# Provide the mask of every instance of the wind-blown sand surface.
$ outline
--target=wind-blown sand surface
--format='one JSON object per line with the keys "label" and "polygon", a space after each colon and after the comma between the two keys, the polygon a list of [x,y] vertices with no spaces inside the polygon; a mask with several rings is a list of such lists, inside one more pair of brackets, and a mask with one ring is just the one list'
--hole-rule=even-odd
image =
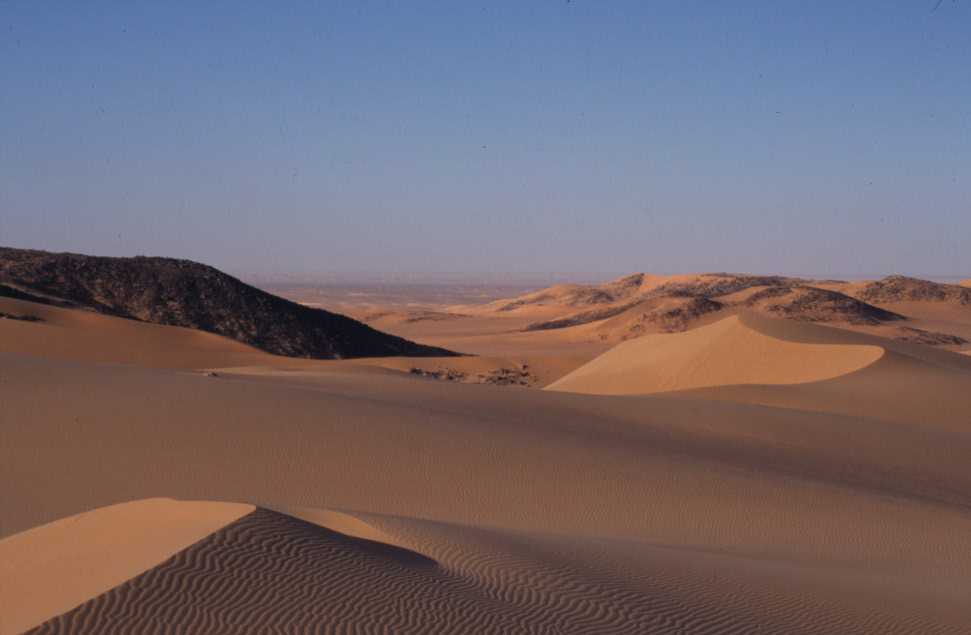
{"label": "wind-blown sand surface", "polygon": [[[409,373],[413,369],[434,372],[459,371],[468,382],[476,383],[479,377],[504,369],[519,370],[525,364],[529,372],[528,385],[543,386],[573,370],[603,350],[602,345],[564,351],[561,341],[555,341],[552,350],[535,347],[503,344],[504,335],[481,335],[470,339],[480,345],[470,347],[475,356],[439,358],[419,357],[362,358],[349,360],[313,360],[276,356],[219,335],[185,328],[144,323],[87,311],[62,308],[7,298],[0,298],[0,313],[17,316],[31,316],[41,321],[4,320],[0,329],[0,351],[57,359],[188,370],[232,368],[236,369],[253,368],[265,375],[272,369],[277,371],[318,373],[339,370],[353,373],[352,367],[375,367]],[[466,343],[463,337],[451,341]]]}
{"label": "wind-blown sand surface", "polygon": [[[971,359],[962,355],[821,327],[744,316],[671,337],[698,337],[709,361],[697,369],[664,344],[624,358],[649,371],[656,352],[683,370],[678,393],[609,396],[432,381],[368,364],[285,360],[213,339],[211,352],[196,353],[196,332],[124,321],[114,341],[136,344],[150,328],[171,357],[154,367],[95,344],[105,316],[48,314],[44,323],[0,320],[0,560],[31,571],[4,577],[0,633],[39,627],[38,632],[350,632],[965,633],[971,620],[971,398]],[[53,591],[79,571],[75,557],[103,553],[105,538],[98,526],[141,538],[110,553],[111,578],[69,585],[75,596]],[[712,382],[752,346],[772,362],[770,377],[750,371],[747,386],[698,384],[699,372]],[[180,534],[152,536],[144,528],[163,527],[183,504],[190,510]],[[36,585],[51,587],[53,600],[14,601]],[[798,355],[801,363],[787,366],[779,349]],[[212,503],[140,502],[161,497]],[[220,367],[218,377],[185,371]]]}
{"label": "wind-blown sand surface", "polygon": [[[284,625],[295,631],[325,631],[327,625],[350,624],[365,632],[608,632],[713,633],[771,628],[772,632],[812,633],[854,624],[880,633],[934,627],[916,616],[881,615],[872,596],[912,598],[878,578],[861,577],[854,582],[873,586],[855,597],[840,596],[850,574],[828,575],[828,571],[723,555],[616,541],[573,539],[458,527],[425,521],[368,516],[367,521],[387,528],[425,553],[349,536],[289,515],[260,508],[179,553],[161,565],[39,627],[36,632],[92,632],[115,628],[147,632],[159,631],[164,623],[191,623],[198,631],[270,630]],[[829,611],[829,624],[813,624],[821,608]],[[754,603],[764,611],[756,620],[749,614]],[[781,578],[777,588],[761,584],[767,578]],[[930,603],[928,613],[940,610]]]}
{"label": "wind-blown sand surface", "polygon": [[0,351],[44,357],[102,363],[132,364],[144,367],[185,369],[267,363],[279,358],[246,345],[211,333],[177,327],[151,324],[86,311],[62,308],[0,297],[0,311],[11,315],[36,317],[42,321],[4,320],[0,326]]}
{"label": "wind-blown sand surface", "polygon": [[0,594],[6,607],[0,620],[0,627],[9,632],[18,632],[74,607],[121,584],[166,560],[173,555],[253,511],[253,505],[189,502],[153,499],[116,505],[70,517],[15,535],[0,543]]}
{"label": "wind-blown sand surface", "polygon": [[[550,390],[603,394],[644,394],[730,384],[798,384],[832,378],[858,370],[875,362],[883,356],[885,350],[879,346],[842,343],[807,343],[777,338],[759,330],[758,325],[765,322],[764,318],[749,315],[724,318],[716,323],[678,334],[649,335],[622,343],[549,386]],[[794,325],[805,330],[805,325]]]}
{"label": "wind-blown sand surface", "polygon": [[772,320],[748,313],[685,333],[644,337],[622,344],[548,386],[549,390],[602,394],[644,394],[666,391],[668,395],[784,407],[946,427],[959,432],[969,432],[971,400],[964,396],[971,368],[965,356],[929,347],[799,322]]}

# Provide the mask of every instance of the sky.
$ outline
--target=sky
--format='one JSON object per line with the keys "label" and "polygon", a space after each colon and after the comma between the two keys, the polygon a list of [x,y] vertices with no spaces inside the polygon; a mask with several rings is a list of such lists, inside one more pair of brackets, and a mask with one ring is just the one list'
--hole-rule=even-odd
{"label": "sky", "polygon": [[108,255],[165,255],[202,261],[238,274],[498,274],[722,271],[860,277],[893,273],[971,276],[971,0],[893,0],[791,1],[601,0],[258,2],[0,0],[0,245]]}

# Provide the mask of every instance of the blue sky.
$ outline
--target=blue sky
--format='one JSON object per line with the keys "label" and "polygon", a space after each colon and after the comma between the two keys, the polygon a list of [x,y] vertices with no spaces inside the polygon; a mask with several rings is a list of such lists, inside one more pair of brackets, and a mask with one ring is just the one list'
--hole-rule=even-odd
{"label": "blue sky", "polygon": [[971,2],[924,0],[723,2],[701,1],[287,2],[96,2],[0,0],[0,244],[113,255],[150,254],[195,258],[235,272],[424,272],[449,273],[750,271],[853,276],[900,272],[925,275],[971,275]]}

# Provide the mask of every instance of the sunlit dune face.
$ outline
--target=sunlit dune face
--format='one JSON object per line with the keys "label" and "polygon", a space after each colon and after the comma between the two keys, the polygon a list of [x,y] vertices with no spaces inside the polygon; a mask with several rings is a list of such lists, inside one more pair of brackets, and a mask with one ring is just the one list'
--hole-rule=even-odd
{"label": "sunlit dune face", "polygon": [[747,324],[740,317],[734,316],[682,334],[650,335],[623,343],[549,386],[548,390],[603,394],[644,394],[730,384],[798,384],[834,378],[864,368],[880,359],[885,351],[878,346],[795,342],[767,335]]}

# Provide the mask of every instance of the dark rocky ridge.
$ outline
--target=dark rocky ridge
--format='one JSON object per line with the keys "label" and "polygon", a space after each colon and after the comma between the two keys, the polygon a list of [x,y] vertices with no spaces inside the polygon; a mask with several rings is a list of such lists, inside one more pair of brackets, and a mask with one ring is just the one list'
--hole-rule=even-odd
{"label": "dark rocky ridge", "polygon": [[653,291],[651,295],[663,295],[689,297],[704,297],[708,298],[717,297],[734,293],[754,287],[769,287],[788,288],[805,283],[803,279],[778,276],[758,276],[743,274],[713,273],[700,275],[699,280],[691,282],[672,282],[661,285]]}
{"label": "dark rocky ridge", "polygon": [[567,328],[605,319],[618,315],[638,305],[639,302],[609,306],[604,308],[572,314],[562,318],[532,323],[528,325],[523,329],[526,331],[532,331],[549,330]]}
{"label": "dark rocky ridge", "polygon": [[856,296],[868,302],[887,303],[911,301],[922,302],[949,302],[963,306],[971,306],[971,288],[960,285],[946,284],[904,276],[894,275],[867,284]]}
{"label": "dark rocky ridge", "polygon": [[878,325],[885,322],[905,320],[904,316],[878,307],[841,293],[811,286],[767,287],[755,293],[745,301],[746,306],[760,307],[765,311],[776,316],[812,322],[844,322],[856,325]]}
{"label": "dark rocky ridge", "polygon": [[915,342],[933,346],[946,345],[961,345],[969,343],[966,339],[956,335],[925,330],[912,327],[898,327],[899,334],[895,339],[902,341]]}
{"label": "dark rocky ridge", "polygon": [[345,316],[304,306],[267,293],[209,266],[186,260],[153,257],[111,258],[0,247],[0,295],[88,309],[110,315],[159,324],[187,327],[219,334],[278,355],[324,359],[385,356],[451,356],[457,354],[447,350],[418,344],[377,330]]}

